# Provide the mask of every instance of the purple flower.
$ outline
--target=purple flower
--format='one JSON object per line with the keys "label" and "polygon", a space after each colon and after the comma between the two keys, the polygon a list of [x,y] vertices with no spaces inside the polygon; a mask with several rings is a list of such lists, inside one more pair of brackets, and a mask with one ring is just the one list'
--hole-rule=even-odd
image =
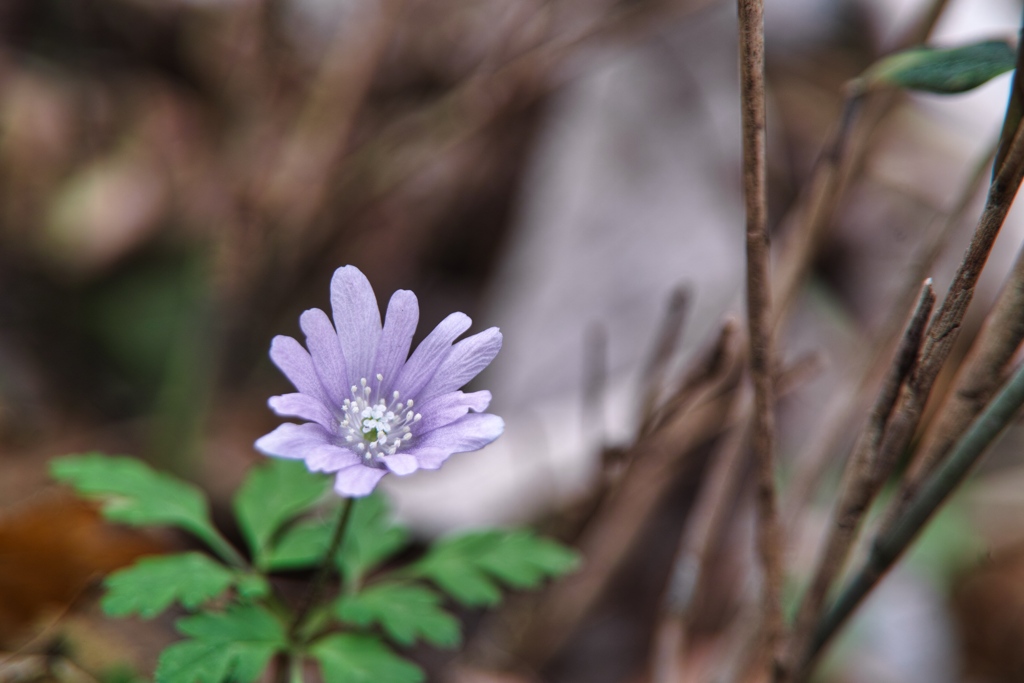
{"label": "purple flower", "polygon": [[491,362],[501,348],[502,336],[496,327],[452,343],[471,326],[471,319],[461,312],[449,315],[408,355],[419,316],[417,299],[411,291],[397,290],[390,301],[383,327],[373,290],[367,278],[354,265],[337,269],[330,285],[334,324],[319,308],[305,311],[299,318],[308,350],[292,337],[278,336],[271,343],[270,357],[299,391],[270,398],[269,405],[278,415],[308,420],[303,424],[286,423],[256,441],[255,447],[265,455],[304,460],[310,471],[336,473],[335,490],[343,496],[367,496],[388,471],[404,476],[420,469],[437,469],[451,454],[476,450],[495,440],[504,431],[503,419],[484,412],[492,399],[489,391],[465,393],[458,390]]}

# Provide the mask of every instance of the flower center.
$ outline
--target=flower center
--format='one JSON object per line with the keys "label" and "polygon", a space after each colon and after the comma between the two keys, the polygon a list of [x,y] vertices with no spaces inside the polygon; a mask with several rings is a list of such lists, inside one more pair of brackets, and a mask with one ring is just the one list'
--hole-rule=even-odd
{"label": "flower center", "polygon": [[[377,463],[381,456],[394,455],[402,445],[412,439],[411,426],[423,417],[412,410],[413,400],[402,401],[398,391],[393,392],[389,401],[382,397],[376,397],[373,389],[364,377],[358,386],[351,386],[351,398],[345,399],[342,405],[343,415],[339,424],[341,433],[349,447],[361,454],[367,463]],[[379,386],[384,377],[378,373],[377,378]]]}

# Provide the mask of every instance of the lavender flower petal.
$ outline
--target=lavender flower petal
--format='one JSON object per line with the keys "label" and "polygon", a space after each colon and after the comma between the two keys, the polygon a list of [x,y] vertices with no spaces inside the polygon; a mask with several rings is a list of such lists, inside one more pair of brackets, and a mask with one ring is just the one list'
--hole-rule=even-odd
{"label": "lavender flower petal", "polygon": [[356,465],[339,471],[336,476],[334,489],[340,495],[350,497],[363,497],[369,495],[383,476],[387,473],[387,470],[368,467],[361,465]]}
{"label": "lavender flower petal", "polygon": [[334,322],[341,345],[348,373],[347,384],[357,384],[360,378],[372,378],[374,374],[372,365],[382,331],[379,309],[371,285],[363,273],[353,266],[346,266],[336,270],[331,282],[331,299]]}
{"label": "lavender flower petal", "polygon": [[503,336],[496,326],[462,340],[455,344],[437,369],[436,373],[419,394],[419,399],[425,401],[434,396],[456,390],[468,383],[490,364],[502,347]]}
{"label": "lavender flower petal", "polygon": [[417,398],[421,390],[431,379],[446,356],[450,351],[452,342],[470,327],[471,319],[463,313],[453,313],[445,318],[418,346],[399,374],[396,384],[404,397]]}
{"label": "lavender flower petal", "polygon": [[418,464],[417,460],[413,455],[399,453],[398,454],[382,457],[383,461],[390,471],[398,475],[405,475],[410,474],[418,469]]}
{"label": "lavender flower petal", "polygon": [[309,352],[291,337],[275,337],[270,356],[294,384],[298,392],[272,397],[268,403],[279,415],[311,421],[301,425],[285,424],[257,440],[256,447],[267,455],[304,460],[310,471],[335,473],[335,491],[344,496],[367,496],[388,471],[404,476],[420,468],[437,469],[451,454],[478,449],[501,435],[504,425],[500,418],[484,413],[491,401],[490,391],[464,393],[458,389],[490,363],[501,347],[501,334],[496,327],[454,344],[472,323],[466,315],[456,312],[441,322],[409,357],[409,351],[419,316],[417,299],[411,291],[397,291],[391,298],[383,327],[372,288],[360,270],[350,266],[335,271],[331,295],[334,322],[320,309],[309,309],[299,318]]}
{"label": "lavender flower petal", "polygon": [[421,469],[436,469],[452,454],[477,450],[497,439],[504,431],[504,422],[500,417],[489,414],[470,413],[450,424],[427,433],[420,438],[415,448],[410,449],[409,453],[415,457]]}
{"label": "lavender flower petal", "polygon": [[315,448],[329,444],[330,435],[323,427],[314,423],[307,423],[300,425],[286,423],[279,426],[273,431],[257,440],[255,446],[259,451],[267,455],[295,459],[302,459],[308,456],[309,452]]}
{"label": "lavender flower petal", "polygon": [[465,415],[471,410],[478,413],[485,412],[491,400],[491,393],[487,390],[470,393],[464,393],[460,391],[446,393],[423,402],[417,407],[423,416],[418,428],[421,433],[425,433],[451,423]]}
{"label": "lavender flower petal", "polygon": [[310,355],[294,338],[280,335],[272,339],[270,354],[272,360],[291,382],[300,393],[306,394],[326,403],[326,394],[318,378]]}
{"label": "lavender flower petal", "polygon": [[417,326],[419,315],[418,302],[414,293],[407,290],[398,290],[393,294],[389,303],[383,329],[374,364],[374,371],[384,377],[379,390],[382,395],[387,396],[393,391],[398,374],[409,355],[412,339]]}
{"label": "lavender flower petal", "polygon": [[336,331],[325,313],[319,309],[309,309],[300,316],[300,326],[306,336],[307,344],[315,371],[324,391],[334,406],[339,406],[349,393],[349,385],[346,375],[345,361]]}
{"label": "lavender flower petal", "polygon": [[332,429],[336,420],[332,413],[321,401],[306,394],[298,393],[291,393],[272,397],[268,400],[268,404],[275,413],[284,417],[295,417],[314,422],[328,429]]}
{"label": "lavender flower petal", "polygon": [[312,472],[323,472],[332,473],[351,466],[361,466],[362,459],[358,455],[347,449],[332,445],[322,445],[311,449],[305,457],[307,468]]}

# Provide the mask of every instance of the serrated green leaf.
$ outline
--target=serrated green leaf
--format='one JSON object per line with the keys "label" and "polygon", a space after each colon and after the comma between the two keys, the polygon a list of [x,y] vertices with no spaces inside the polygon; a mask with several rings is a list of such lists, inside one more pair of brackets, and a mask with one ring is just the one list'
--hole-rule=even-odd
{"label": "serrated green leaf", "polygon": [[334,634],[321,639],[310,648],[309,652],[320,664],[325,681],[332,683],[420,683],[425,680],[424,672],[414,664],[396,655],[376,638],[362,635],[346,634]]}
{"label": "serrated green leaf", "polygon": [[173,644],[162,651],[159,658],[155,675],[156,683],[220,683],[228,679],[236,656],[218,644],[192,640]]}
{"label": "serrated green leaf", "polygon": [[410,567],[411,574],[429,579],[460,603],[470,606],[489,606],[501,601],[501,592],[495,580],[519,589],[534,588],[547,578],[560,576],[573,570],[578,565],[578,556],[572,551],[548,539],[540,538],[527,530],[511,531],[494,530],[475,532],[447,539],[435,544],[422,559]]}
{"label": "serrated green leaf", "polygon": [[465,606],[474,607],[492,607],[501,603],[502,593],[498,584],[478,568],[468,563],[451,562],[437,565],[431,564],[427,570],[423,571],[423,575],[430,580],[456,601]]}
{"label": "serrated green leaf", "polygon": [[516,588],[525,589],[534,587],[547,578],[566,574],[578,567],[579,559],[576,553],[549,539],[538,537],[529,532],[521,531],[506,534],[499,539],[495,539],[492,551],[483,555],[480,560],[480,566],[509,585]]}
{"label": "serrated green leaf", "polygon": [[310,473],[302,462],[271,458],[267,463],[252,469],[234,499],[234,507],[241,529],[244,534],[258,566],[262,566],[272,538],[284,523],[306,511],[325,494],[330,485],[329,479],[321,475]]}
{"label": "serrated green leaf", "polygon": [[317,519],[301,520],[285,530],[267,551],[263,559],[263,567],[268,571],[291,570],[307,568],[321,564],[330,542],[333,526],[331,519]]}
{"label": "serrated green leaf", "polygon": [[271,592],[271,587],[265,576],[253,573],[251,574],[241,574],[237,576],[235,584],[238,595],[246,601],[258,600],[269,596]]}
{"label": "serrated green leaf", "polygon": [[382,495],[375,494],[364,498],[352,501],[353,509],[337,560],[339,568],[348,583],[357,583],[364,574],[391,556],[406,545],[408,537],[406,529],[393,523],[386,501]]}
{"label": "serrated green leaf", "polygon": [[271,658],[286,647],[286,638],[283,626],[274,616],[261,607],[250,605],[233,606],[222,614],[200,614],[179,620],[176,625],[179,631],[192,638],[173,645],[164,650],[159,659],[155,678],[158,683],[221,683],[228,680],[239,683],[251,683],[263,672]]}
{"label": "serrated green leaf", "polygon": [[861,92],[885,86],[943,94],[952,94],[964,92],[980,86],[993,78],[1014,68],[1016,57],[1014,49],[1005,41],[986,41],[955,48],[942,49],[927,47],[919,47],[893,54],[878,61],[853,83],[855,91]]}
{"label": "serrated green leaf", "polygon": [[231,553],[209,519],[208,506],[205,496],[198,488],[169,475],[154,470],[137,459],[124,456],[108,456],[96,453],[57,458],[51,462],[51,473],[54,478],[69,485],[82,496],[101,501],[103,515],[109,520],[133,526],[158,525],[174,526],[189,531],[209,544],[222,555]]}
{"label": "serrated green leaf", "polygon": [[108,576],[105,582],[107,591],[101,602],[102,609],[108,616],[123,616],[135,614],[147,619],[158,615],[176,602],[190,610],[221,594],[231,585],[236,577],[232,571],[205,555],[195,552],[181,554],[143,558],[127,568],[115,572]]}
{"label": "serrated green leaf", "polygon": [[442,600],[440,595],[425,587],[412,584],[384,583],[370,587],[357,594],[339,598],[334,605],[335,614],[343,621],[361,627],[379,625],[391,639],[402,645],[410,646],[417,640],[423,640],[438,647],[449,648],[457,646],[461,641],[461,630],[458,620],[440,607]]}

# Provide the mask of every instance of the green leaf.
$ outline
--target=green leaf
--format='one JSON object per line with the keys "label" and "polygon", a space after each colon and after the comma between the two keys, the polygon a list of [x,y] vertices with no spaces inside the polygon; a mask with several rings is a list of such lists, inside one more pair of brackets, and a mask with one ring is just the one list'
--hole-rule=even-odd
{"label": "green leaf", "polygon": [[239,596],[245,601],[252,601],[261,599],[270,595],[271,591],[271,587],[266,577],[256,573],[237,574],[235,582],[236,590]]}
{"label": "green leaf", "polygon": [[421,669],[412,663],[396,655],[376,638],[362,635],[346,634],[334,634],[321,639],[310,648],[309,653],[320,662],[324,680],[333,683],[420,683],[426,679]]}
{"label": "green leaf", "polygon": [[953,94],[968,91],[1015,67],[1016,52],[1006,41],[993,40],[955,48],[942,49],[927,47],[919,47],[893,54],[878,61],[852,83],[853,90],[860,93],[885,86],[943,94]]}
{"label": "green leaf", "polygon": [[367,572],[405,546],[408,538],[408,533],[404,528],[394,524],[384,497],[378,494],[360,499],[353,499],[351,504],[355,506],[352,510],[348,528],[344,537],[337,561],[340,569],[349,584],[358,583]]}
{"label": "green leaf", "polygon": [[271,458],[267,463],[252,469],[234,499],[234,508],[242,530],[255,558],[257,566],[262,566],[271,541],[282,525],[296,516],[306,511],[324,495],[330,485],[329,479],[321,475],[310,473],[302,462]]}
{"label": "green leaf", "polygon": [[495,605],[502,599],[498,581],[518,589],[534,588],[546,578],[560,576],[573,570],[578,564],[578,557],[576,553],[548,539],[540,538],[526,530],[491,530],[471,533],[443,540],[432,547],[428,554],[409,568],[413,575],[428,578],[459,602],[468,606]]}
{"label": "green leaf", "polygon": [[51,473],[53,477],[73,487],[77,493],[89,498],[101,500],[103,514],[108,520],[134,526],[157,525],[175,526],[189,531],[208,543],[223,556],[233,552],[210,522],[206,498],[198,488],[169,475],[154,470],[137,459],[124,456],[108,456],[96,453],[57,458],[51,462]]}
{"label": "green leaf", "polygon": [[143,558],[127,568],[113,573],[104,581],[108,590],[101,602],[102,609],[108,616],[123,616],[135,614],[147,619],[157,616],[177,601],[190,611],[222,593],[233,583],[235,576],[232,571],[205,555],[195,552],[181,554]]}
{"label": "green leaf", "polygon": [[164,650],[159,659],[155,676],[157,683],[221,683],[228,680],[239,683],[251,683],[259,677],[274,654],[286,648],[286,636],[283,626],[274,616],[261,607],[248,605],[233,607],[223,614],[200,614],[177,621],[177,630],[193,639],[177,643]]}
{"label": "green leaf", "polygon": [[459,622],[452,615],[440,608],[441,596],[426,587],[411,584],[383,583],[369,588],[355,595],[341,597],[335,604],[335,613],[342,621],[361,627],[380,625],[390,638],[402,645],[411,646],[418,638],[439,647],[452,648],[462,642]]}
{"label": "green leaf", "polygon": [[268,549],[263,559],[263,568],[269,571],[290,570],[301,569],[316,566],[321,563],[329,545],[334,524],[328,518],[303,520],[288,528],[281,534],[279,539]]}

